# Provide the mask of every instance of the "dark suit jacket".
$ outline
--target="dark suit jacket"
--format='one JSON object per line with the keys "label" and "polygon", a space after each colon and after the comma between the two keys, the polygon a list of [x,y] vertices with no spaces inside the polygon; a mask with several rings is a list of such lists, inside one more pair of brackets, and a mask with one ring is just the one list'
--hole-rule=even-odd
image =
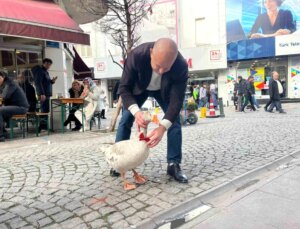
{"label": "dark suit jacket", "polygon": [[278,101],[280,101],[280,96],[277,82],[275,80],[271,80],[273,81],[270,81],[269,89],[269,93],[271,100]]}
{"label": "dark suit jacket", "polygon": [[[135,97],[146,92],[146,90],[151,80],[152,73],[150,53],[150,48],[153,48],[155,42],[148,42],[150,43],[145,43],[137,47],[130,52],[125,62],[122,76],[119,87],[119,93],[122,98],[123,104],[126,109],[130,106],[137,103]],[[188,67],[186,61],[178,51],[178,55],[173,65],[170,70],[162,75],[161,84],[161,90],[160,88],[162,99],[169,104],[167,112],[165,114],[164,118],[172,122],[173,123],[176,119],[179,113],[183,103],[188,77]]]}

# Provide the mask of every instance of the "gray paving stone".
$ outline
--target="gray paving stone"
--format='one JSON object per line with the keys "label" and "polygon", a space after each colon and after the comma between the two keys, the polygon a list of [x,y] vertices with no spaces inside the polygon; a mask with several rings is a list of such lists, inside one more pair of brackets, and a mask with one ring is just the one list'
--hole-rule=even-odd
{"label": "gray paving stone", "polygon": [[128,228],[129,226],[128,222],[124,220],[120,220],[122,221],[117,222],[112,225],[112,228],[118,229],[123,228]]}
{"label": "gray paving stone", "polygon": [[8,220],[13,218],[17,215],[8,212],[6,213],[1,215],[0,218],[0,223],[4,223]]}
{"label": "gray paving stone", "polygon": [[4,224],[0,224],[0,229],[8,229],[8,227]]}
{"label": "gray paving stone", "polygon": [[17,218],[14,218],[10,220],[7,221],[6,224],[10,224],[8,225],[12,228],[20,228],[26,225],[28,223],[21,218],[19,217],[15,217]]}
{"label": "gray paving stone", "polygon": [[92,228],[101,228],[106,225],[108,224],[103,220],[101,219],[96,219],[98,220],[95,220],[89,223]]}
{"label": "gray paving stone", "polygon": [[86,207],[82,207],[80,208],[79,208],[73,211],[76,215],[81,216],[88,213],[92,211],[90,208]]}
{"label": "gray paving stone", "polygon": [[66,220],[67,219],[72,217],[74,215],[70,212],[66,211],[61,211],[63,212],[60,212],[51,216],[53,218],[55,222],[59,223]]}
{"label": "gray paving stone", "polygon": [[37,223],[39,227],[43,227],[52,223],[54,221],[49,217],[45,217],[45,218],[38,220]]}
{"label": "gray paving stone", "polygon": [[46,209],[44,212],[48,215],[52,215],[58,213],[58,212],[62,212],[64,210],[60,207],[57,206],[49,209]]}
{"label": "gray paving stone", "polygon": [[107,217],[107,221],[111,224],[113,224],[118,221],[124,218],[124,216],[120,213],[118,212],[116,212],[112,214]]}
{"label": "gray paving stone", "polygon": [[78,217],[74,218],[72,218],[65,221],[60,224],[61,227],[64,228],[68,229],[72,229],[77,226],[83,223],[82,219],[81,219]]}
{"label": "gray paving stone", "polygon": [[92,212],[88,214],[83,216],[83,220],[87,222],[90,222],[96,220],[94,219],[98,219],[102,216],[97,212]]}

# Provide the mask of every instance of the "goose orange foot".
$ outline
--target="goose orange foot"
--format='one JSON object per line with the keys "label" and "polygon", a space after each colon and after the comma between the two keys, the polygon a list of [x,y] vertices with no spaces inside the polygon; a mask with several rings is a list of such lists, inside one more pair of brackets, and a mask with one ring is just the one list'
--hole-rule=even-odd
{"label": "goose orange foot", "polygon": [[136,189],[136,186],[133,184],[132,184],[126,180],[125,175],[124,171],[123,173],[122,171],[121,176],[124,182],[124,190],[127,190],[125,191]]}
{"label": "goose orange foot", "polygon": [[127,191],[136,189],[136,186],[135,185],[128,182],[129,181],[124,181],[124,189]]}
{"label": "goose orange foot", "polygon": [[136,183],[139,184],[143,184],[147,182],[147,178],[143,176],[138,174],[135,170],[132,170],[134,174],[134,178]]}

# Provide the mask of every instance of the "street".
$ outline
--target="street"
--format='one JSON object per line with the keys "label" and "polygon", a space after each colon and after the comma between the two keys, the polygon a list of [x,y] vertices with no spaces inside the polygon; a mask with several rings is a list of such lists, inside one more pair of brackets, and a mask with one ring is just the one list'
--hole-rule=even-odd
{"label": "street", "polygon": [[[182,203],[208,190],[256,168],[262,166],[290,153],[299,147],[300,111],[299,104],[282,104],[288,114],[267,113],[262,109],[257,112],[236,113],[232,107],[225,109],[226,118],[208,119],[199,119],[197,125],[183,126],[183,155],[182,168],[189,178],[189,184],[180,184],[170,179],[166,174],[166,135],[158,146],[152,150],[148,159],[137,171],[149,178],[147,184],[138,186],[135,191],[124,191],[121,178],[112,178],[109,174],[109,168],[100,149],[103,143],[110,143],[114,141],[114,134],[105,134],[95,131],[83,133],[69,133],[17,140],[0,144],[0,228],[134,228],[154,215],[165,212]],[[131,173],[127,173],[127,178],[131,177]]]}

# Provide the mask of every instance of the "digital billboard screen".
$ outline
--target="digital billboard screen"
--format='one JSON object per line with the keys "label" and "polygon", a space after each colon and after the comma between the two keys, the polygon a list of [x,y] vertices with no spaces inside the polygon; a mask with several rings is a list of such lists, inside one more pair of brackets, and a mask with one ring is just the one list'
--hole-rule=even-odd
{"label": "digital billboard screen", "polygon": [[226,11],[227,33],[227,41],[228,43],[241,40],[273,37],[297,33],[300,34],[299,30],[300,28],[300,0],[226,0]]}

